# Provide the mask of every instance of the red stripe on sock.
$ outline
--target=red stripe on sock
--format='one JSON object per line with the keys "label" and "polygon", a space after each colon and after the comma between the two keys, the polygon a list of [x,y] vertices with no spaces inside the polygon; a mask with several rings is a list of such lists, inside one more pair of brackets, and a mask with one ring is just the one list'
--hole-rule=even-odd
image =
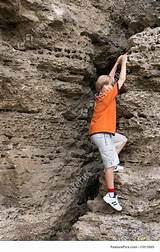
{"label": "red stripe on sock", "polygon": [[108,188],[108,192],[115,192],[115,188]]}

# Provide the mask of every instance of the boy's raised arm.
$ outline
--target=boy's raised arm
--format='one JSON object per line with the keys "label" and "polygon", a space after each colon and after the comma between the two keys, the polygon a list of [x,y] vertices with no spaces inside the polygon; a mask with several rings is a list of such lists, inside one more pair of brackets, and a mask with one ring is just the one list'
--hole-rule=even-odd
{"label": "boy's raised arm", "polygon": [[120,89],[124,83],[126,79],[126,68],[127,58],[127,54],[123,54],[125,55],[122,55],[121,60],[121,69],[118,82],[119,88]]}
{"label": "boy's raised arm", "polygon": [[121,61],[121,59],[123,55],[122,55],[120,56],[119,56],[112,69],[109,74],[109,76],[113,78],[114,79],[117,68],[118,64],[119,65]]}
{"label": "boy's raised arm", "polygon": [[117,60],[109,74],[110,77],[114,78],[115,76],[115,75],[117,68],[118,65]]}

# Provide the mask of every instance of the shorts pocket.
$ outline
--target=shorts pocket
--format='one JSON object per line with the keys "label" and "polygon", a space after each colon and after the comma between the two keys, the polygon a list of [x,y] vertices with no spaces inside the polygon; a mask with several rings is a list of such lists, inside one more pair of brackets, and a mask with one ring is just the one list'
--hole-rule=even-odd
{"label": "shorts pocket", "polygon": [[109,134],[105,134],[104,137],[105,145],[108,146],[112,146],[113,144],[111,139],[111,135]]}
{"label": "shorts pocket", "polygon": [[90,137],[91,141],[97,145],[98,147],[105,144],[105,141],[104,134],[100,133],[96,133],[98,134],[95,134]]}

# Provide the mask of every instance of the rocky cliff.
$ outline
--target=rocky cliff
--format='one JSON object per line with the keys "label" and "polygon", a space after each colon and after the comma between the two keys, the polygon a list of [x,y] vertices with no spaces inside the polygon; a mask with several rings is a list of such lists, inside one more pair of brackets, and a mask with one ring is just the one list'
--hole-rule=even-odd
{"label": "rocky cliff", "polygon": [[[0,62],[1,66],[0,75],[0,149],[1,153],[0,168],[0,240],[146,240],[159,240],[160,229],[158,223],[160,219],[160,193],[159,186],[160,180],[159,159],[160,129],[160,79],[159,75],[160,63],[160,21],[159,16],[160,6],[158,1],[150,0],[140,1],[121,0],[103,0],[91,1],[67,0],[63,1],[49,0],[5,0],[0,0]],[[116,176],[116,185],[124,211],[120,214],[115,212],[102,202],[102,196],[106,193],[102,173],[102,163],[96,148],[91,143],[87,135],[93,107],[94,87],[94,81],[98,75],[109,72],[116,58],[125,48],[129,48],[128,74],[126,84],[127,92],[119,97],[117,101],[118,111],[117,129],[128,138],[128,143],[120,157],[125,163],[125,172]]]}

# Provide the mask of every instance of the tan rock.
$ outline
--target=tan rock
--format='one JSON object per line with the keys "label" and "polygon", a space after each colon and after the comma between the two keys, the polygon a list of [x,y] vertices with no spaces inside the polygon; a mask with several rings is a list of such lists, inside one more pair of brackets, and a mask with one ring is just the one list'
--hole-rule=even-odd
{"label": "tan rock", "polygon": [[[125,225],[132,220],[131,231],[139,217],[138,227],[144,222],[150,223],[152,219],[158,218],[159,204],[159,86],[159,19],[158,2],[153,0],[136,2],[112,0],[108,1],[73,0],[57,1],[28,0],[20,1],[0,1],[0,19],[1,23],[0,42],[0,125],[1,132],[0,141],[1,158],[0,163],[0,207],[1,215],[0,240],[43,240],[70,239],[72,226],[79,216],[85,214],[88,208],[93,212],[91,220],[85,228],[85,217],[82,223],[86,230],[83,235],[76,234],[77,239],[110,239],[113,234],[115,239],[138,239],[136,235],[127,235],[125,227],[119,236],[111,232],[107,237],[105,230],[102,213],[110,215],[114,214],[112,210],[103,203],[102,197],[105,192],[104,187],[100,188],[99,194],[95,201],[90,202],[98,193],[99,182],[98,178],[102,164],[97,150],[90,142],[87,135],[94,97],[93,86],[97,74],[108,73],[115,59],[127,45],[131,49],[128,67],[131,71],[127,79],[128,92],[119,99],[118,123],[119,130],[126,135],[129,141],[121,157],[126,163],[126,170],[123,176],[117,176],[116,184],[124,207],[124,214],[118,221],[118,231],[123,222],[123,217]],[[151,238],[159,239],[151,228],[146,234],[143,227],[137,235],[143,236],[143,232]],[[102,228],[96,228],[97,219]],[[110,225],[116,222],[110,218]],[[81,225],[78,221],[76,230]],[[127,218],[128,213],[133,216]]]}

